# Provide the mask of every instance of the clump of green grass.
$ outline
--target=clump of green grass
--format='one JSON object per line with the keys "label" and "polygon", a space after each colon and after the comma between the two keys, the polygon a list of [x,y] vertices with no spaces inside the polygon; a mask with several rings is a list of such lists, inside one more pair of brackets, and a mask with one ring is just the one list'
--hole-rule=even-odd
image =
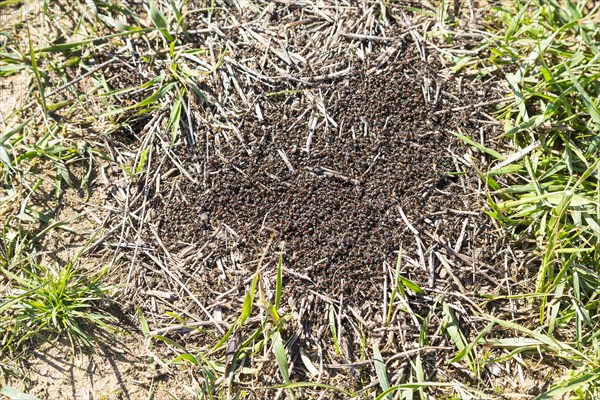
{"label": "clump of green grass", "polygon": [[[536,0],[525,3],[514,1],[512,7],[498,7],[494,9],[489,30],[497,33],[486,42],[490,57],[483,62],[504,72],[508,96],[505,108],[498,115],[505,123],[505,135],[514,147],[507,156],[475,144],[494,158],[490,171],[482,175],[490,190],[491,216],[502,223],[517,239],[530,238],[536,240],[538,267],[535,292],[512,298],[526,298],[538,305],[538,326],[531,330],[511,322],[493,320],[514,331],[517,340],[534,340],[533,348],[562,358],[570,371],[563,377],[556,377],[540,400],[567,393],[579,398],[597,398],[600,394],[600,356],[598,299],[600,294],[600,185],[600,87],[599,83],[600,71],[600,5],[585,1]],[[532,346],[522,346],[513,351],[518,353],[532,351]]]}
{"label": "clump of green grass", "polygon": [[102,305],[108,301],[107,295],[110,289],[100,281],[108,269],[90,275],[81,267],[78,261],[81,252],[67,262],[65,266],[53,265],[36,261],[35,256],[22,239],[12,243],[4,243],[0,257],[0,271],[3,277],[3,291],[0,297],[0,325],[1,353],[11,353],[22,348],[34,338],[55,340],[66,334],[73,349],[91,349],[93,345],[93,327],[100,327],[106,330],[111,330],[110,323],[116,321],[114,317],[102,310]]}

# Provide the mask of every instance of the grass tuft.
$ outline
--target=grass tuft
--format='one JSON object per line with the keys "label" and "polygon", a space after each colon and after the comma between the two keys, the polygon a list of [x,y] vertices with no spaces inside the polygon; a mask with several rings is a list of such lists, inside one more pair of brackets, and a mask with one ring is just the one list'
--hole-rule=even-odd
{"label": "grass tuft", "polygon": [[49,338],[53,340],[59,339],[63,334],[67,336],[73,349],[86,350],[93,348],[93,328],[98,327],[110,331],[110,323],[117,319],[101,309],[108,300],[107,295],[110,289],[100,281],[107,272],[107,268],[90,276],[78,263],[79,254],[69,260],[65,266],[49,265],[44,262],[36,262],[33,254],[27,253],[29,247],[21,243],[4,246],[5,254],[0,256],[0,271],[7,279],[0,301],[0,331],[2,351],[13,353],[36,339]]}
{"label": "grass tuft", "polygon": [[[536,0],[495,7],[489,21],[489,30],[496,33],[485,42],[490,58],[482,62],[503,72],[508,97],[498,115],[505,125],[505,136],[513,147],[505,156],[462,135],[461,139],[492,157],[490,173],[478,172],[490,190],[490,215],[504,225],[517,241],[533,239],[536,245],[537,275],[533,293],[526,293],[512,297],[526,300],[538,310],[537,327],[533,328],[491,317],[490,322],[513,331],[516,337],[507,337],[497,342],[515,354],[535,354],[535,350],[559,357],[566,367],[564,376],[550,377],[551,385],[537,399],[546,399],[569,394],[577,398],[597,398],[600,394],[600,362],[598,340],[599,323],[598,300],[600,281],[600,242],[600,158],[598,150],[600,143],[600,86],[597,81],[600,76],[600,14],[598,5],[590,6],[587,1]],[[491,324],[477,336],[476,341],[482,341]],[[460,354],[470,351],[469,345]]]}

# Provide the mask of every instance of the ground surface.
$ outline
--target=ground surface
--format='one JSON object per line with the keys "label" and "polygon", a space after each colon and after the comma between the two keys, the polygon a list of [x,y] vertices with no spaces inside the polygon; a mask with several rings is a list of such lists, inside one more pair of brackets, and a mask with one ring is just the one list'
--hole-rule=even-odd
{"label": "ground surface", "polygon": [[[194,77],[205,99],[188,92],[180,136],[172,146],[165,127],[172,101],[153,114],[133,118],[132,129],[112,132],[107,139],[115,148],[119,165],[138,162],[142,147],[150,152],[145,170],[133,179],[112,179],[113,164],[104,163],[93,184],[110,216],[95,223],[106,228],[105,235],[90,251],[90,257],[116,262],[108,281],[120,285],[121,319],[131,332],[118,355],[103,353],[64,367],[47,362],[57,349],[43,350],[44,355],[29,362],[34,372],[25,386],[41,398],[97,398],[162,399],[164,388],[188,399],[195,384],[224,388],[222,380],[212,379],[198,366],[165,365],[164,361],[182,354],[205,355],[237,320],[254,273],[260,271],[261,307],[274,301],[277,264],[281,256],[283,268],[283,299],[279,313],[287,318],[281,330],[291,364],[291,381],[320,381],[354,391],[378,386],[371,350],[376,343],[386,357],[392,385],[408,382],[418,355],[426,382],[459,382],[492,396],[495,390],[517,391],[530,377],[521,370],[515,384],[506,382],[514,373],[510,366],[486,370],[481,381],[461,365],[445,363],[458,352],[444,328],[460,320],[461,333],[468,339],[472,328],[483,324],[468,317],[481,310],[482,293],[504,294],[507,283],[524,277],[514,254],[505,248],[498,230],[484,214],[484,195],[472,166],[480,163],[479,157],[453,135],[459,131],[488,144],[500,134],[501,126],[489,115],[500,95],[493,84],[452,74],[446,56],[456,49],[434,46],[422,37],[433,23],[399,9],[381,10],[377,4],[354,2],[318,6],[310,2],[272,2],[259,9],[223,5],[212,13],[195,12],[188,45],[210,47],[210,57],[180,56],[198,74]],[[259,308],[245,325],[236,329],[248,349],[244,365],[252,371],[237,374],[234,383],[252,398],[268,398],[284,391],[256,389],[282,382],[271,351],[253,342],[257,325],[265,329],[264,308]],[[115,88],[137,84],[145,78],[143,61],[130,51],[118,53],[121,60],[103,72]],[[141,344],[139,313],[146,316],[152,335],[168,338]],[[418,284],[400,298],[391,295],[399,276]],[[164,53],[155,54],[150,43],[133,41],[136,52],[168,62]],[[493,303],[482,308],[519,315],[514,303]],[[213,353],[226,372],[229,355],[222,346]],[[323,395],[306,389],[305,399]],[[135,101],[123,94],[125,106]]]}
{"label": "ground surface", "polygon": [[[273,239],[269,257],[273,261],[281,252],[286,268],[298,275],[289,275],[285,289],[301,297],[309,289],[338,300],[341,296],[352,306],[381,302],[385,270],[395,265],[399,249],[403,248],[403,272],[421,285],[447,289],[446,283],[429,281],[430,269],[438,281],[441,268],[435,254],[444,254],[458,261],[454,254],[446,254],[444,242],[473,261],[463,273],[460,260],[455,272],[471,293],[495,284],[483,275],[473,276],[472,271],[488,270],[498,252],[492,228],[477,211],[481,204],[473,174],[466,174],[463,156],[469,151],[451,133],[457,130],[490,134],[492,129],[478,109],[468,107],[489,100],[493,94],[475,91],[468,83],[459,89],[456,78],[439,76],[440,65],[435,54],[430,64],[420,59],[410,38],[398,39],[398,50],[385,68],[368,73],[369,63],[354,63],[345,76],[298,94],[273,96],[261,102],[257,93],[257,104],[261,104],[262,121],[252,111],[235,122],[239,127],[239,135],[226,139],[224,133],[199,129],[193,144],[181,149],[180,164],[189,174],[175,173],[163,180],[152,201],[157,221],[157,232],[171,254],[193,254],[187,271],[233,270],[254,260]],[[419,230],[419,246],[402,216],[402,211],[413,227]],[[164,163],[164,172],[176,167],[171,163]],[[291,90],[286,86],[273,88],[275,92]],[[323,100],[311,100],[316,92]],[[206,282],[214,288],[216,282]]]}
{"label": "ground surface", "polygon": [[[128,276],[139,287],[162,293],[169,301],[144,298],[159,326],[167,322],[161,315],[173,308],[206,324],[237,317],[246,287],[257,268],[264,273],[266,299],[272,301],[277,259],[283,257],[285,311],[293,315],[298,343],[290,357],[305,351],[316,365],[358,362],[364,349],[381,340],[388,355],[417,347],[421,325],[415,318],[434,312],[440,295],[462,312],[464,299],[486,292],[503,293],[507,257],[490,221],[483,214],[478,182],[468,161],[470,151],[452,134],[460,130],[487,142],[500,132],[484,106],[499,98],[492,86],[472,83],[448,72],[442,55],[399,22],[386,29],[374,26],[360,33],[345,32],[333,21],[369,19],[377,11],[371,8],[322,11],[279,4],[257,21],[252,13],[235,14],[245,28],[226,36],[235,57],[227,58],[225,70],[203,81],[210,99],[194,107],[182,142],[166,152],[163,144],[156,151],[149,176],[138,186],[139,201],[131,207],[145,207],[147,225],[142,228],[143,247],[135,255],[143,267],[132,267]],[[426,297],[411,297],[407,313],[395,313],[389,322],[384,316],[399,249],[402,253],[400,273],[426,290]],[[451,344],[446,337],[435,337],[426,366],[428,380],[450,379],[457,371],[439,371]],[[354,391],[371,382],[367,372],[348,379],[348,369],[327,369],[331,381]],[[326,330],[335,304],[344,354],[318,351],[321,342],[332,348]],[[394,375],[397,383],[406,378],[406,364]],[[372,33],[388,38],[384,41],[360,39]],[[293,372],[298,380],[308,379],[302,368]],[[282,26],[291,27],[283,38]],[[268,39],[256,40],[256,35],[265,35]],[[337,38],[323,43],[327,35]],[[469,379],[459,372],[456,379]]]}

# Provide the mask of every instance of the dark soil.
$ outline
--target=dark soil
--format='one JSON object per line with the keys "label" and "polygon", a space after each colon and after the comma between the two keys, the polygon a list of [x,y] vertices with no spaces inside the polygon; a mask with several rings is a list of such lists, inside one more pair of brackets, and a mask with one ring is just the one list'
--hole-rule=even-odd
{"label": "dark soil", "polygon": [[[399,214],[402,207],[410,221],[420,232],[426,264],[433,250],[441,248],[440,240],[433,241],[426,232],[432,233],[453,247],[461,233],[464,219],[469,218],[462,244],[455,249],[471,257],[475,253],[490,262],[489,229],[484,218],[459,211],[479,211],[480,199],[473,195],[474,179],[459,172],[460,160],[467,150],[453,135],[458,129],[476,136],[487,131],[477,108],[449,112],[445,111],[490,100],[492,95],[481,88],[477,91],[453,78],[441,78],[438,74],[441,67],[435,56],[428,62],[421,59],[410,42],[404,41],[395,59],[384,69],[369,73],[374,64],[357,64],[347,76],[309,89],[312,94],[322,94],[324,111],[303,92],[259,98],[263,120],[259,119],[253,109],[239,121],[239,136],[208,131],[200,132],[186,151],[181,151],[181,163],[193,166],[198,184],[192,184],[183,176],[167,180],[155,201],[159,217],[159,234],[168,248],[175,252],[191,245],[201,249],[196,256],[209,269],[215,268],[217,260],[224,265],[257,259],[272,237],[271,255],[274,259],[281,249],[285,267],[310,279],[294,278],[287,284],[298,294],[305,294],[308,288],[336,299],[342,294],[352,304],[381,300],[384,263],[395,265],[398,249],[419,262],[415,236]],[[405,273],[425,287],[432,283],[427,264],[404,269]],[[472,282],[457,269],[458,276],[474,290],[487,282]],[[272,91],[293,89],[289,84]]]}

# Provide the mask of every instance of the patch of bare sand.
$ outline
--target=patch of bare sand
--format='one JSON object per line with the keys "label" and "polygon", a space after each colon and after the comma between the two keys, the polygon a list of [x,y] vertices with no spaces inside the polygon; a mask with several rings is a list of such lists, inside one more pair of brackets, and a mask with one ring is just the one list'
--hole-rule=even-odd
{"label": "patch of bare sand", "polygon": [[141,399],[164,400],[174,398],[170,395],[185,396],[177,383],[159,367],[152,364],[143,344],[143,338],[133,335],[118,334],[115,338],[107,338],[105,343],[99,346],[95,354],[83,354],[71,356],[71,349],[67,343],[53,344],[45,344],[32,352],[25,366],[27,374],[19,380],[9,380],[8,384],[40,399],[89,400],[134,400]]}
{"label": "patch of bare sand", "polygon": [[3,131],[13,124],[11,116],[14,112],[20,108],[27,92],[29,83],[29,76],[26,72],[22,71],[18,73],[7,77],[0,78],[0,131]]}

